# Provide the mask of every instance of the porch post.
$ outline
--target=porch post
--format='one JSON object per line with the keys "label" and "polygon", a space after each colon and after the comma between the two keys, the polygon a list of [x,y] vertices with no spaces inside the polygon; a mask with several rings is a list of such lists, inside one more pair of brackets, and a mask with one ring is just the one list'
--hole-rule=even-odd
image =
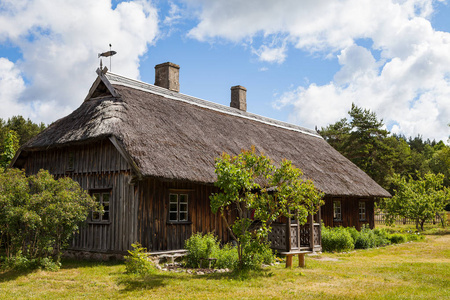
{"label": "porch post", "polygon": [[311,250],[314,250],[314,219],[312,215],[308,215],[308,217],[310,225],[310,246]]}
{"label": "porch post", "polygon": [[[289,217],[287,218],[286,231],[286,251],[289,252],[291,251],[291,218]],[[290,214],[290,211],[287,212]]]}

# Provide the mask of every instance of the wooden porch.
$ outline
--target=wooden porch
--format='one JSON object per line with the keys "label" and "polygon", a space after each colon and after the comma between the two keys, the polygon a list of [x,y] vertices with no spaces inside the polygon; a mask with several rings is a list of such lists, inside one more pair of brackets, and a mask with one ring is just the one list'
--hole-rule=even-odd
{"label": "wooden porch", "polygon": [[300,225],[297,219],[286,218],[286,222],[273,223],[271,232],[269,235],[269,240],[271,243],[271,248],[278,251],[281,254],[287,257],[286,262],[286,267],[292,267],[292,255],[299,255],[299,265],[304,268],[304,254],[322,251],[321,238],[320,209],[317,215],[312,216],[308,216],[307,223],[303,225]]}

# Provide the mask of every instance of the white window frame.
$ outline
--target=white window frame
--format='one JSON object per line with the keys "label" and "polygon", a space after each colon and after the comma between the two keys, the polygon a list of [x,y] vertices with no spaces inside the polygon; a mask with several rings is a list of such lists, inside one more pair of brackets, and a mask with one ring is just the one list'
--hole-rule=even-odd
{"label": "white window frame", "polygon": [[342,205],[341,200],[333,200],[333,221],[342,221]]}
{"label": "white window frame", "polygon": [[[91,210],[91,215],[90,222],[95,223],[107,223],[111,222],[111,190],[93,190],[89,192],[91,196],[95,200],[99,207],[99,210]],[[102,209],[102,213],[101,211],[100,209]]]}
{"label": "white window frame", "polygon": [[188,210],[189,202],[189,197],[187,193],[170,193],[169,196],[169,214],[168,221],[172,223],[187,222],[188,222],[189,218],[188,219],[188,214],[189,208]]}
{"label": "white window frame", "polygon": [[359,212],[359,220],[361,221],[365,221],[367,220],[366,211],[366,202],[364,201],[359,201],[359,206],[358,204]]}

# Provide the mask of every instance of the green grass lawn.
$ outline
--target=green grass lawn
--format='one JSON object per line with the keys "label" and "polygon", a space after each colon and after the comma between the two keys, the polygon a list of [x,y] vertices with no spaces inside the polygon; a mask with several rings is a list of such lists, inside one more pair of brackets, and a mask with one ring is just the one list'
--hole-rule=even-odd
{"label": "green grass lawn", "polygon": [[246,279],[229,274],[191,275],[184,273],[162,272],[143,278],[124,274],[125,266],[121,262],[101,263],[95,262],[63,261],[63,268],[57,272],[36,271],[28,272],[8,272],[0,273],[0,299],[450,299],[450,234],[428,235],[424,241],[395,245],[377,249],[362,250],[341,254],[324,254],[314,258],[306,257],[307,268],[285,269],[283,264],[252,273]]}

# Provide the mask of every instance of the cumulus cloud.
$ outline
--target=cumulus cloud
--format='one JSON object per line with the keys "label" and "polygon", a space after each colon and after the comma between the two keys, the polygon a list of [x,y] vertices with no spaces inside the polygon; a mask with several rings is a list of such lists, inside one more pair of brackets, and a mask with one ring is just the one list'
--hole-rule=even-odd
{"label": "cumulus cloud", "polygon": [[[341,67],[332,81],[324,85],[311,84],[294,88],[284,93],[276,102],[276,107],[292,110],[290,119],[305,126],[324,126],[346,116],[352,102],[376,112],[394,132],[412,136],[421,134],[427,137],[445,140],[449,137],[448,123],[450,119],[450,33],[434,30],[429,20],[433,13],[433,0],[377,0],[357,0],[329,1],[323,0],[286,0],[282,1],[260,0],[249,0],[244,2],[237,0],[220,1],[186,0],[190,4],[200,5],[198,13],[199,23],[188,33],[191,37],[201,41],[218,39],[226,39],[234,42],[261,41],[261,46],[251,45],[259,51],[254,51],[261,61],[282,63],[285,59],[287,46],[337,59]],[[281,35],[285,37],[286,47],[282,49],[267,46]],[[371,46],[358,46],[360,39],[371,41]]]}
{"label": "cumulus cloud", "polygon": [[[66,114],[79,106],[96,75],[95,70],[98,65],[97,53],[109,50],[108,44],[111,43],[118,54],[112,59],[112,71],[134,78],[139,78],[139,59],[147,50],[148,45],[154,41],[158,31],[157,11],[149,1],[139,1],[122,2],[112,9],[110,0],[86,0],[68,1],[46,0],[3,0],[0,5],[0,42],[6,42],[20,49],[22,56],[9,71],[2,70],[22,82],[22,88],[14,92],[14,87],[6,83],[3,76],[0,80],[0,84],[10,91],[1,93],[16,93],[7,100],[1,96],[0,100],[3,108],[5,100],[23,107],[17,111],[27,117],[39,116],[38,121],[50,122]],[[109,68],[109,59],[102,61]]]}

